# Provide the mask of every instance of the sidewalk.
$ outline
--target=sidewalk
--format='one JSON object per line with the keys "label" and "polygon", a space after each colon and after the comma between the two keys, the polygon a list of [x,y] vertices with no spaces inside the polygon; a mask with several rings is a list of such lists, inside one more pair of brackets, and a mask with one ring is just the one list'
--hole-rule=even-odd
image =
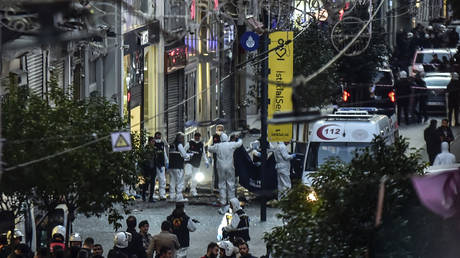
{"label": "sidewalk", "polygon": [[460,126],[456,126],[458,127],[452,127],[452,131],[454,135],[455,139],[454,140],[451,144],[451,153],[455,155],[457,163],[460,163]]}

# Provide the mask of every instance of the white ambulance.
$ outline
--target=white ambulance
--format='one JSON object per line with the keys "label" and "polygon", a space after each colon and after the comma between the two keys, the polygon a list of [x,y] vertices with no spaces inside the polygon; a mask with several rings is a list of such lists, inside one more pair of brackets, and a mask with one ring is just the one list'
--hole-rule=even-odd
{"label": "white ambulance", "polygon": [[337,158],[347,163],[351,161],[354,156],[354,152],[369,146],[374,138],[378,135],[384,136],[388,144],[392,144],[394,142],[397,129],[393,126],[390,118],[385,115],[370,114],[365,111],[359,111],[350,110],[346,111],[338,111],[333,114],[329,115],[324,119],[319,120],[314,123],[309,132],[309,138],[304,161],[304,169],[302,177],[302,182],[307,185],[311,185],[309,174],[317,169],[328,160],[332,158]]}

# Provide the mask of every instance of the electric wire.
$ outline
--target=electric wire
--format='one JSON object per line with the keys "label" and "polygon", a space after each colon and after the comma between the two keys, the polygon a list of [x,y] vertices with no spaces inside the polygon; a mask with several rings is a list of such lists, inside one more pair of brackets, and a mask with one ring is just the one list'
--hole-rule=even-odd
{"label": "electric wire", "polygon": [[[350,48],[359,37],[366,29],[373,20],[382,6],[385,0],[381,0],[379,5],[373,14],[356,36],[352,40],[349,44],[332,59],[317,71],[301,81],[303,84],[307,83],[318,75],[326,70],[330,66],[334,63]],[[54,158],[90,145],[109,138],[111,135],[107,135],[88,142],[75,147],[40,158],[6,168],[4,168],[4,171],[9,171],[34,164],[43,161]],[[200,95],[207,91],[211,87],[208,87],[188,98],[173,106],[169,107],[165,110],[154,115],[136,124],[135,124],[123,129],[128,130],[132,127],[140,125],[168,112],[169,111],[176,108],[192,99],[196,98],[200,93]],[[236,70],[230,73],[219,81],[216,85],[219,85],[239,71],[237,68]],[[272,49],[267,53],[261,53],[265,55],[266,54],[292,42],[293,41],[289,41]],[[271,82],[260,76],[259,75],[259,79],[264,80],[269,83],[280,84],[276,82]],[[305,27],[294,39],[304,33],[308,27]],[[249,64],[249,62],[246,62],[245,66]],[[139,15],[139,12],[135,12],[135,13]],[[121,2],[126,4],[123,0]],[[142,15],[144,19],[146,17]],[[264,60],[269,57],[265,57]],[[257,61],[260,62],[261,60]],[[239,65],[235,66],[238,67]]]}

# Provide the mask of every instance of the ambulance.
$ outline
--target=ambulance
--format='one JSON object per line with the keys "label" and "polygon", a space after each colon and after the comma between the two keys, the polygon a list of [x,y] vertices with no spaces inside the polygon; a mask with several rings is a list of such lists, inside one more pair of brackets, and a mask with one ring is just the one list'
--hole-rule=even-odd
{"label": "ambulance", "polygon": [[396,129],[391,120],[387,115],[375,114],[370,114],[366,111],[356,110],[339,110],[333,114],[327,115],[326,118],[316,121],[312,126],[309,132],[309,139],[304,160],[304,170],[302,176],[302,182],[307,185],[311,185],[311,181],[309,177],[310,173],[318,170],[318,168],[331,158],[336,158],[346,163],[353,159],[355,151],[359,151],[370,145],[375,136],[379,135],[384,137],[387,144],[393,144],[397,135]]}

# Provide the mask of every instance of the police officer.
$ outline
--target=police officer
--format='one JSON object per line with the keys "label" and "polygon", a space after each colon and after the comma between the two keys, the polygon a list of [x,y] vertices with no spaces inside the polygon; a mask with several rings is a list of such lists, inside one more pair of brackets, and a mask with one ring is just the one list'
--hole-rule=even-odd
{"label": "police officer", "polygon": [[184,188],[184,169],[185,161],[189,161],[191,156],[186,151],[184,147],[184,141],[185,141],[183,133],[177,133],[175,140],[170,146],[169,156],[170,162],[170,201],[180,201],[178,202],[189,201],[184,198],[182,192]]}
{"label": "police officer", "polygon": [[[165,193],[166,185],[166,180],[165,171],[168,166],[169,166],[169,162],[166,150],[166,146],[164,142],[162,140],[162,136],[160,132],[156,132],[155,134],[154,145],[154,161],[156,173],[156,178],[158,179],[159,185],[159,196],[160,200],[166,200],[166,191]],[[152,190],[153,194],[154,190]]]}
{"label": "police officer", "polygon": [[202,158],[205,161],[207,169],[210,166],[208,160],[204,154],[204,144],[200,141],[201,135],[198,131],[194,135],[194,139],[189,141],[185,147],[185,150],[189,153],[193,154],[189,161],[185,162],[184,173],[185,171],[185,187],[191,179],[190,188],[190,192],[193,197],[197,196],[197,189],[196,191],[197,183],[195,176],[199,170]]}
{"label": "police officer", "polygon": [[173,211],[172,214],[167,217],[167,221],[171,222],[172,228],[172,233],[176,235],[178,239],[180,246],[178,253],[181,253],[185,258],[187,249],[190,245],[190,232],[194,232],[196,229],[195,223],[198,221],[187,216],[184,210],[184,202],[176,202],[176,207]]}
{"label": "police officer", "polygon": [[142,193],[142,200],[146,202],[146,193],[149,189],[150,185],[149,197],[149,201],[153,203],[153,198],[155,187],[155,177],[156,173],[155,160],[155,137],[149,137],[147,145],[145,147],[145,151],[143,161],[141,165],[142,174],[144,178],[145,182],[141,187]]}
{"label": "police officer", "polygon": [[[223,132],[224,134],[224,127],[222,124],[218,124],[217,126],[216,124],[216,133],[212,136],[214,137],[210,138],[207,144],[207,146],[211,146],[215,144],[220,143],[221,141],[220,137]],[[212,156],[214,162],[213,165],[214,184],[214,188],[218,188],[218,184],[219,180],[217,168],[217,155],[214,153]],[[211,157],[210,155],[207,156]]]}
{"label": "police officer", "polygon": [[401,124],[401,115],[404,114],[404,119],[407,126],[409,123],[409,111],[408,113],[409,104],[411,93],[411,83],[407,77],[407,73],[405,71],[401,71],[399,75],[399,79],[396,83],[395,85],[396,93],[396,101],[398,109],[397,120],[398,118],[398,123]]}
{"label": "police officer", "polygon": [[[414,82],[415,82],[414,88],[415,98],[417,100],[418,106],[418,112],[416,113],[417,117],[418,123],[425,122],[428,120],[427,109],[426,111],[427,97],[427,87],[425,82],[422,78],[423,76],[424,75],[420,72],[416,74]],[[422,116],[423,118],[425,120],[422,120]]]}
{"label": "police officer", "polygon": [[240,238],[247,242],[250,240],[249,231],[249,218],[245,212],[240,206],[239,200],[236,198],[232,198],[230,201],[230,207],[232,211],[231,222],[226,226],[222,228],[223,238],[228,238],[231,242],[235,244],[236,240]]}

